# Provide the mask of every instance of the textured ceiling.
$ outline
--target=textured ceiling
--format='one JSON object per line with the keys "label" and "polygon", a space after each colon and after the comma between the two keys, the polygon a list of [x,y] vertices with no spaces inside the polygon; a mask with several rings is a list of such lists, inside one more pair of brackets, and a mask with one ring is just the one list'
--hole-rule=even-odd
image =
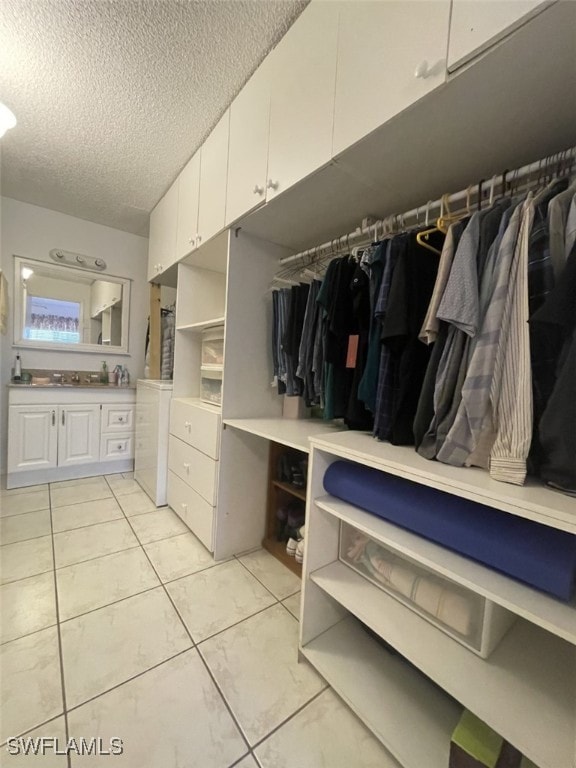
{"label": "textured ceiling", "polygon": [[145,236],[150,211],[206,136],[265,55],[280,39],[305,6],[308,0],[0,0],[0,99],[15,112],[19,124],[2,138],[2,195]]}

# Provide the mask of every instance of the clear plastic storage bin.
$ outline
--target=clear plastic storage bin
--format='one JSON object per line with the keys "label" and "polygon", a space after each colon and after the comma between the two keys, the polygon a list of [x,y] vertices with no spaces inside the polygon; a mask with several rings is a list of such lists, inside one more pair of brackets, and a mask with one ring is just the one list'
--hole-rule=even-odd
{"label": "clear plastic storage bin", "polygon": [[201,366],[223,366],[224,358],[224,326],[216,326],[204,330],[202,334],[202,343]]}
{"label": "clear plastic storage bin", "polygon": [[202,367],[201,374],[200,399],[204,402],[215,405],[221,405],[222,377],[222,370]]}
{"label": "clear plastic storage bin", "polygon": [[378,587],[388,593],[424,618],[483,658],[488,657],[498,644],[515,620],[515,615],[495,603],[412,560],[396,552],[350,525],[342,521],[340,535],[340,560]]}

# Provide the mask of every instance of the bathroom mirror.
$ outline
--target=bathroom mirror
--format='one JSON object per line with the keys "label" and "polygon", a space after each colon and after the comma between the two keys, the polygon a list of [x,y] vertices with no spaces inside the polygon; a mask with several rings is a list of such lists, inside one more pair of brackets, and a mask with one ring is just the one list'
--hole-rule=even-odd
{"label": "bathroom mirror", "polygon": [[130,293],[130,280],[77,268],[27,259],[14,256],[14,344],[19,347],[101,353],[104,347],[117,354],[128,353],[128,328]]}

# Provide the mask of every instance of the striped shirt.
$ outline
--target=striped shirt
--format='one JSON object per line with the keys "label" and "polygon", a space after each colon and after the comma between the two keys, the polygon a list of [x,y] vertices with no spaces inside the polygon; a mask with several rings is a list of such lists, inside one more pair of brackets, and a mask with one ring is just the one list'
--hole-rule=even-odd
{"label": "striped shirt", "polygon": [[534,214],[534,199],[530,193],[523,206],[519,237],[516,246],[509,279],[509,299],[505,306],[496,358],[495,370],[491,388],[491,398],[494,421],[497,431],[496,438],[492,447],[490,465],[490,474],[494,479],[520,485],[524,483],[526,475],[526,461],[531,444],[533,412],[529,331],[528,326],[528,253]]}

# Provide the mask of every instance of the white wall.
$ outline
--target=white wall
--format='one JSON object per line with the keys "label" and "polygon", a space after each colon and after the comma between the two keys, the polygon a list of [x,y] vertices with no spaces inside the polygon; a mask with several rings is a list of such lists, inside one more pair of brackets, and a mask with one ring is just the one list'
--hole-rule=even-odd
{"label": "white wall", "polygon": [[128,355],[103,354],[101,347],[96,354],[67,351],[60,352],[25,349],[21,350],[22,367],[62,370],[99,370],[100,359],[106,359],[111,371],[117,363],[127,367],[133,380],[143,376],[145,335],[149,306],[149,289],[146,277],[148,239],[4,197],[0,201],[1,232],[0,237],[0,265],[9,283],[10,312],[8,332],[0,344],[0,426],[1,432],[0,451],[1,471],[5,472],[6,458],[8,385],[16,351],[13,345],[12,314],[13,304],[13,255],[51,263],[49,252],[54,247],[105,259],[108,268],[100,275],[112,275],[132,279],[131,289]]}

